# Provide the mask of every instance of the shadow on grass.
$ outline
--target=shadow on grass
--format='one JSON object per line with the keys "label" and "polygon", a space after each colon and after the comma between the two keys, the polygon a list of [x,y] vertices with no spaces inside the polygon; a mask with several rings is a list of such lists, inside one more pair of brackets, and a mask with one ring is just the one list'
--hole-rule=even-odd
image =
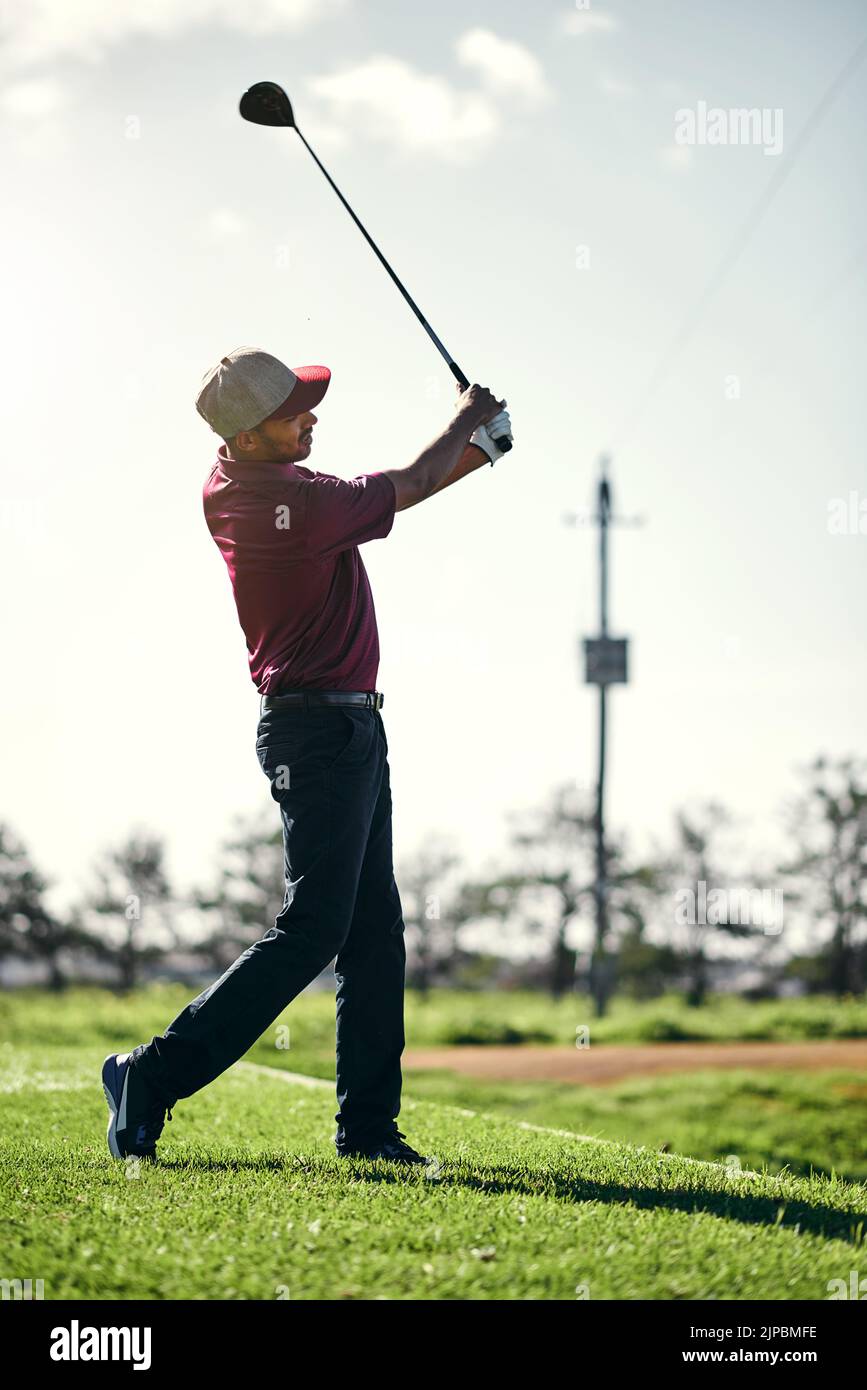
{"label": "shadow on grass", "polygon": [[860,1245],[867,1229],[867,1210],[841,1209],[801,1200],[780,1198],[771,1195],[714,1191],[699,1192],[683,1188],[656,1189],[626,1184],[604,1183],[551,1171],[547,1173],[545,1186],[527,1180],[526,1173],[500,1166],[453,1177],[447,1170],[443,1181],[493,1194],[514,1193],[537,1195],[544,1191],[561,1201],[582,1202],[594,1201],[633,1206],[644,1210],[665,1209],[694,1213],[701,1212],[742,1223],[790,1229]]}
{"label": "shadow on grass", "polygon": [[548,1167],[534,1180],[525,1169],[473,1164],[471,1171],[464,1160],[438,1161],[432,1168],[404,1167],[388,1162],[312,1154],[269,1155],[259,1154],[234,1158],[196,1156],[185,1160],[162,1160],[157,1166],[180,1172],[253,1174],[283,1172],[289,1175],[303,1174],[332,1181],[336,1172],[354,1181],[391,1184],[426,1183],[439,1188],[457,1187],[494,1196],[509,1194],[528,1196],[548,1195],[559,1201],[576,1203],[595,1202],[634,1206],[643,1210],[666,1209],[694,1213],[702,1212],[727,1220],[805,1232],[827,1239],[838,1239],[859,1247],[867,1234],[867,1210],[853,1207],[838,1209],[827,1205],[760,1194],[714,1191],[699,1192],[677,1187],[657,1189],[637,1185],[597,1182]]}

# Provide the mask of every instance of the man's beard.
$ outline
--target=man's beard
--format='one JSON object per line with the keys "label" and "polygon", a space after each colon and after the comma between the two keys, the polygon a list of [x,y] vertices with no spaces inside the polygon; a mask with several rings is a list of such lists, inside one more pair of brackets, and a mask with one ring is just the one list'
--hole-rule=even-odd
{"label": "man's beard", "polygon": [[281,443],[273,445],[276,451],[273,456],[273,461],[293,461],[305,453],[311,442],[312,436],[301,436],[295,445]]}

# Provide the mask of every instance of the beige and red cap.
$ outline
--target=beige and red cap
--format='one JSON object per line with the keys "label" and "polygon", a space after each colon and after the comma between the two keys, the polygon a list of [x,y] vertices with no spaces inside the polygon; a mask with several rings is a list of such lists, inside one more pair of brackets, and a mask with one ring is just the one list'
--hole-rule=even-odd
{"label": "beige and red cap", "polygon": [[291,369],[269,353],[250,347],[239,347],[225,357],[203,377],[196,401],[197,411],[218,435],[230,439],[242,430],[251,430],[268,420],[290,417],[312,409],[321,401],[329,385],[331,373],[329,368],[319,365],[302,366]]}

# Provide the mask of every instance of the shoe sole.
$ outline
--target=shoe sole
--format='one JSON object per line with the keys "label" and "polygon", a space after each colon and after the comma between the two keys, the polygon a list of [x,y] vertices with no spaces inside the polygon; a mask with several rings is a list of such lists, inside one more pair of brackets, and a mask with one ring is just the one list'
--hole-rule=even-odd
{"label": "shoe sole", "polygon": [[428,1158],[420,1157],[416,1159],[399,1158],[375,1152],[371,1153],[360,1151],[338,1151],[338,1157],[349,1159],[361,1158],[376,1161],[395,1163],[401,1166],[427,1166]]}

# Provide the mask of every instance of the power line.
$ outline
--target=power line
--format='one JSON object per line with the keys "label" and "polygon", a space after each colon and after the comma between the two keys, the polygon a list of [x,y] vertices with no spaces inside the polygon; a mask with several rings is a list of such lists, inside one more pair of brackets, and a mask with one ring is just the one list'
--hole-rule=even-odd
{"label": "power line", "polygon": [[743,254],[748,244],[780,190],[791,174],[798,160],[846,84],[867,55],[867,36],[865,36],[826,90],[799,133],[786,160],[782,163],[745,219],[709,281],[685,318],[672,341],[659,359],[644,390],[636,405],[626,418],[623,434],[618,441],[619,448],[630,438],[656,392],[666,379],[680,352],[696,331],[709,305]]}

